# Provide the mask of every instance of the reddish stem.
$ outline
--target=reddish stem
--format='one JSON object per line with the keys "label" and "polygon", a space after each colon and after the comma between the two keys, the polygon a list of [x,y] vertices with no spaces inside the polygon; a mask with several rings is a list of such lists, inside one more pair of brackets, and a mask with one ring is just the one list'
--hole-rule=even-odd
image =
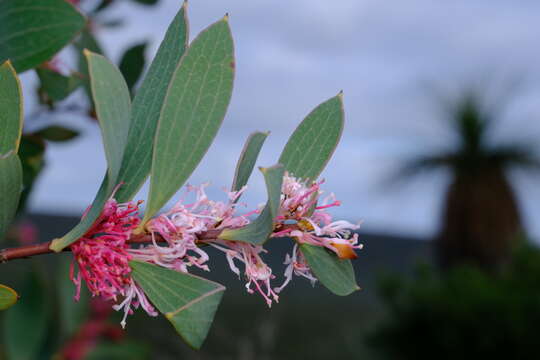
{"label": "reddish stem", "polygon": [[50,242],[22,246],[15,248],[10,248],[4,249],[0,251],[0,262],[3,263],[13,259],[24,258],[42,254],[50,253],[53,251],[49,249],[51,242]]}
{"label": "reddish stem", "polygon": [[[50,249],[51,241],[42,243],[30,245],[26,245],[15,248],[8,248],[0,250],[0,263],[4,263],[12,260],[31,257],[34,256],[52,253],[55,252]],[[134,235],[126,242],[133,244],[152,243],[152,236],[148,234],[142,234],[140,235]],[[218,237],[222,230],[208,230],[210,231],[203,232],[198,235],[198,240],[209,240],[218,238]],[[298,228],[296,224],[286,224],[280,226],[274,230],[277,233],[282,232],[288,229],[292,230]],[[160,235],[156,234],[155,236],[156,242],[166,242]],[[66,248],[62,251],[70,251],[70,248]]]}
{"label": "reddish stem", "polygon": [[[53,253],[54,251],[50,249],[51,241],[42,243],[22,246],[14,248],[9,248],[0,250],[0,263],[4,263],[11,260],[26,258],[39,255]],[[151,243],[152,241],[151,235],[145,234],[140,235],[134,235],[126,242],[134,244]],[[201,240],[216,239],[222,230],[211,230],[202,233],[197,237]],[[166,241],[159,235],[155,235],[157,243]],[[70,248],[65,248],[64,251],[70,251]]]}

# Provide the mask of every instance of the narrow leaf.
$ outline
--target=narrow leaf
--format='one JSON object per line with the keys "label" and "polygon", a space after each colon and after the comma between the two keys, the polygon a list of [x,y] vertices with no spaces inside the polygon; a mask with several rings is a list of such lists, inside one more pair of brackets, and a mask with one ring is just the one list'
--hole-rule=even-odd
{"label": "narrow leaf", "polygon": [[284,167],[280,163],[269,168],[260,168],[264,175],[268,196],[268,201],[265,207],[259,216],[254,221],[242,228],[236,229],[226,229],[220,233],[219,238],[226,240],[239,241],[260,245],[265,242],[273,231],[274,221],[279,211],[281,190],[284,173]]}
{"label": "narrow leaf", "polygon": [[119,70],[103,56],[89,51],[85,51],[85,55],[88,63],[93,98],[102,134],[108,166],[109,181],[115,182],[119,173],[122,159],[127,140],[130,123],[131,100],[129,90]]}
{"label": "narrow leaf", "polygon": [[155,136],[149,198],[143,224],[155,214],[185,182],[199,163],[211,144],[224,118],[232,92],[234,73],[234,55],[233,42],[227,18],[225,17],[200,33],[186,52],[174,74],[164,102]]}
{"label": "narrow leaf", "polygon": [[145,61],[144,53],[147,45],[146,43],[142,43],[133,46],[126,51],[123,55],[120,61],[119,68],[125,79],[129,89],[132,90],[142,74],[144,69]]}
{"label": "narrow leaf", "polygon": [[261,149],[269,133],[270,132],[253,132],[248,138],[244,146],[237,164],[234,179],[231,190],[234,191],[239,191],[242,187],[246,185],[252,172]]}
{"label": "narrow leaf", "polygon": [[10,151],[17,152],[19,146],[23,122],[23,105],[22,92],[19,79],[9,60],[0,66],[0,155],[5,154]]}
{"label": "narrow leaf", "polygon": [[[167,78],[173,71],[185,47],[187,33],[184,6],[170,26],[166,36],[146,77],[134,100],[130,123],[123,153],[122,161],[118,176],[114,178],[105,177],[89,211],[73,229],[61,238],[54,239],[50,247],[54,251],[60,251],[71,244],[85,234],[99,216],[106,202],[115,186],[122,182],[124,183],[116,194],[116,198],[120,203],[131,199],[138,190],[146,178],[150,167],[151,152],[153,135],[168,82],[162,79]],[[86,46],[100,52],[99,46],[91,34],[85,31],[81,37],[79,46]],[[127,101],[125,86],[123,92],[124,101]],[[83,56],[82,63],[87,62]],[[124,127],[121,132],[126,132]],[[163,72],[162,77],[159,72]]]}
{"label": "narrow leaf", "polygon": [[101,0],[98,6],[95,8],[94,13],[96,13],[96,14],[103,10],[107,9],[113,2],[112,0]]}
{"label": "narrow leaf", "polygon": [[26,134],[21,137],[21,145],[18,154],[22,168],[22,191],[20,198],[17,212],[21,213],[25,211],[28,200],[36,180],[43,169],[45,164],[45,151],[46,145],[42,138],[31,134]]}
{"label": "narrow leaf", "polygon": [[115,18],[117,19],[113,19],[105,21],[100,22],[99,26],[106,28],[117,28],[122,27],[125,23],[125,21],[124,20],[120,18]]}
{"label": "narrow leaf", "polygon": [[40,88],[40,92],[47,95],[45,96],[52,101],[62,101],[81,85],[82,81],[80,77],[73,75],[69,76],[65,76],[49,69],[45,68],[37,68],[36,71],[40,80],[41,87]]}
{"label": "narrow leaf", "polygon": [[52,125],[47,127],[36,132],[35,135],[39,136],[46,140],[54,142],[62,142],[72,140],[80,134],[76,131],[62,126]]}
{"label": "narrow leaf", "polygon": [[16,304],[6,311],[3,323],[4,345],[8,359],[27,360],[31,360],[39,358],[47,333],[47,323],[49,312],[49,302],[47,299],[46,289],[42,281],[34,271],[27,273],[23,286],[21,288],[21,297]]}
{"label": "narrow leaf", "polygon": [[22,189],[22,170],[20,161],[17,155],[13,153],[3,156],[0,155],[0,235],[0,240],[3,239],[16,213]]}
{"label": "narrow leaf", "polygon": [[114,188],[118,183],[118,179],[122,158],[127,141],[130,124],[130,113],[131,109],[129,90],[119,70],[104,57],[86,50],[85,54],[89,69],[92,93],[101,129],[108,166],[107,174],[89,210],[77,225],[63,237],[52,241],[50,248],[57,252],[68,246],[85,234],[99,216],[107,200],[111,195]]}
{"label": "narrow leaf", "polygon": [[85,49],[98,54],[104,54],[103,50],[97,40],[92,33],[89,24],[83,30],[79,38],[75,43],[75,45],[78,50],[78,71],[83,81],[83,87],[85,91],[91,106],[93,106],[92,93],[90,84],[88,66],[86,58],[84,54]]}
{"label": "narrow leaf", "polygon": [[157,4],[159,0],[132,0],[140,4],[150,6],[148,5],[153,5]]}
{"label": "narrow leaf", "polygon": [[321,283],[333,293],[340,296],[345,296],[360,289],[356,283],[354,271],[350,260],[341,260],[335,255],[330,253],[322,247],[305,244],[301,244],[300,249],[313,273]]}
{"label": "narrow leaf", "polygon": [[147,263],[135,261],[131,261],[132,276],[159,311],[163,313],[172,324],[188,345],[198,349],[204,342],[225,289],[222,285],[196,276],[172,270]]}
{"label": "narrow leaf", "polygon": [[58,263],[58,267],[56,273],[56,281],[58,292],[59,323],[57,326],[61,328],[64,338],[70,338],[88,318],[90,306],[88,292],[81,290],[80,299],[74,302],[75,286],[68,275],[69,275],[72,258],[71,254],[64,254]]}
{"label": "narrow leaf", "polygon": [[18,72],[22,72],[38,65],[48,60],[71,41],[83,27],[85,23],[85,18],[72,4],[63,0],[0,0],[0,63],[10,59]]}
{"label": "narrow leaf", "polygon": [[124,202],[130,200],[138,191],[148,176],[151,166],[153,142],[160,113],[171,78],[187,46],[188,36],[188,25],[186,15],[186,2],[171,23],[145,78],[138,90],[133,101],[131,126],[128,135],[128,139],[120,173],[119,180],[124,183],[116,194],[117,201]]}
{"label": "narrow leaf", "polygon": [[106,174],[104,179],[90,208],[82,218],[80,222],[65,235],[61,238],[56,238],[51,242],[50,249],[56,252],[59,252],[83,236],[94,223],[101,213],[104,206],[112,191],[110,183],[108,179],[108,174]]}
{"label": "narrow leaf", "polygon": [[304,119],[294,132],[288,141],[280,157],[279,162],[283,164],[288,172],[299,178],[306,180],[315,180],[322,171],[331,157],[340,139],[343,130],[344,118],[342,98],[341,93],[336,96],[331,98],[318,106]]}
{"label": "narrow leaf", "polygon": [[4,310],[10,307],[16,303],[18,298],[18,294],[12,289],[9,287],[0,284],[0,310]]}

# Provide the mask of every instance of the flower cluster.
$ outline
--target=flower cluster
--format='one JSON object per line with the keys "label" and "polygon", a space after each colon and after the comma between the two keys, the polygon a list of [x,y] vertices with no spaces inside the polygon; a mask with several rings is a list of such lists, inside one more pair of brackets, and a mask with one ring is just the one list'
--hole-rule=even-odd
{"label": "flower cluster", "polygon": [[[212,201],[208,198],[205,191],[208,184],[204,184],[198,187],[188,186],[187,190],[196,194],[196,202],[185,204],[183,199],[176,203],[171,210],[153,219],[147,223],[146,228],[152,235],[152,244],[131,250],[139,259],[179,271],[188,272],[188,267],[194,266],[207,271],[210,270],[206,264],[209,258],[208,254],[199,247],[201,235],[213,230],[218,230],[226,228],[234,228],[243,226],[250,222],[245,216],[235,216],[236,205],[234,201],[242,192],[230,192],[228,203]],[[156,237],[164,241],[165,245],[158,245]]]}
{"label": "flower cluster", "polygon": [[[84,280],[89,291],[94,296],[99,296],[105,300],[110,300],[117,302],[119,297],[124,297],[123,302],[115,306],[116,311],[124,307],[125,314],[121,324],[125,327],[125,320],[128,314],[132,313],[131,305],[137,308],[141,306],[150,316],[156,316],[157,312],[149,302],[143,292],[135,283],[131,277],[129,263],[132,257],[129,253],[129,245],[127,241],[131,236],[132,230],[139,225],[140,220],[137,216],[138,207],[139,203],[118,204],[114,199],[107,201],[100,216],[86,234],[76,242],[71,245],[71,249],[74,256],[74,261],[71,266],[70,276],[76,287],[75,299],[79,301],[82,280]],[[79,271],[75,274],[75,263]]]}
{"label": "flower cluster", "polygon": [[[187,273],[193,268],[211,271],[208,262],[210,257],[204,244],[223,252],[233,273],[246,279],[246,290],[250,293],[259,293],[269,306],[280,299],[278,295],[292,279],[293,275],[305,277],[314,284],[316,279],[300,249],[301,243],[323,247],[336,254],[340,259],[356,259],[355,249],[362,249],[358,242],[358,235],[351,232],[359,227],[346,221],[333,221],[327,209],[339,205],[332,194],[321,200],[321,182],[306,183],[286,174],[283,181],[280,206],[271,237],[289,237],[295,240],[292,253],[286,255],[284,281],[281,286],[274,288],[270,284],[276,277],[271,269],[264,261],[262,255],[267,251],[261,246],[243,242],[220,239],[218,234],[224,229],[235,229],[249,224],[250,215],[260,213],[261,209],[239,214],[237,200],[246,189],[227,193],[229,199],[225,202],[210,200],[205,191],[208,183],[198,187],[188,186],[186,195],[168,211],[149,221],[145,226],[150,235],[150,242],[136,247],[131,247],[129,241],[132,231],[141,222],[137,216],[138,204],[117,204],[113,199],[109,200],[100,218],[86,235],[71,246],[80,272],[72,278],[77,287],[76,299],[79,297],[82,277],[93,295],[114,301],[116,310],[124,309],[123,325],[128,314],[132,312],[131,306],[142,307],[151,315],[157,314],[141,289],[130,276],[129,260],[136,259],[174,270]],[[195,200],[189,204],[184,198],[191,193],[195,193]]]}
{"label": "flower cluster", "polygon": [[[259,254],[266,252],[262,247],[247,243],[224,240],[217,237],[220,230],[238,228],[249,224],[248,216],[259,212],[259,210],[237,215],[237,200],[245,190],[245,187],[237,192],[228,192],[228,202],[211,201],[204,190],[209,184],[204,184],[198,187],[188,186],[188,192],[196,193],[196,201],[187,205],[182,198],[170,211],[155,218],[145,226],[152,235],[153,244],[130,251],[140,259],[180,271],[187,272],[189,267],[193,266],[209,271],[207,263],[209,255],[199,246],[203,244],[209,245],[221,251],[225,254],[231,270],[240,277],[241,273],[235,262],[244,263],[244,275],[247,279],[246,288],[249,293],[259,292],[270,306],[273,300],[279,300],[270,285],[270,280],[274,278],[272,271],[264,262]],[[166,242],[164,246],[158,245],[156,241],[157,235]]]}
{"label": "flower cluster", "polygon": [[321,200],[319,199],[323,193],[320,187],[323,181],[308,184],[292,176],[286,174],[283,180],[281,199],[279,213],[275,221],[275,231],[272,237],[281,237],[286,236],[291,237],[296,241],[291,254],[287,254],[284,263],[287,267],[284,274],[285,281],[275,292],[280,292],[292,279],[293,274],[307,278],[314,284],[316,281],[303,255],[299,249],[298,244],[308,244],[323,247],[333,252],[341,259],[357,259],[355,249],[361,249],[362,245],[358,243],[358,234],[352,234],[359,226],[343,220],[332,222],[332,216],[325,210],[340,205],[333,193]]}

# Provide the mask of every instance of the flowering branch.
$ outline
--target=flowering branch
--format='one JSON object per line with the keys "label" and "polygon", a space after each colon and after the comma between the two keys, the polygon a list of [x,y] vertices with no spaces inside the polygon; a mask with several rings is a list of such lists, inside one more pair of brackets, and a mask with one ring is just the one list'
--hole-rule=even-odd
{"label": "flowering branch", "polygon": [[[153,264],[187,274],[192,266],[209,272],[209,255],[203,246],[210,246],[224,253],[232,273],[246,278],[246,290],[250,293],[259,293],[269,306],[280,300],[278,295],[292,280],[293,275],[304,277],[313,283],[317,280],[310,265],[301,250],[303,244],[322,248],[342,259],[356,259],[355,250],[361,248],[357,235],[352,233],[358,226],[345,221],[333,221],[327,209],[341,205],[332,194],[321,200],[320,182],[305,183],[285,173],[280,191],[281,195],[276,216],[272,223],[271,238],[286,237],[294,239],[293,251],[285,257],[284,283],[277,287],[271,287],[271,281],[277,277],[261,256],[266,251],[261,244],[226,239],[221,234],[228,230],[242,228],[250,223],[247,216],[262,212],[254,210],[244,214],[237,214],[237,199],[245,190],[229,192],[227,202],[209,200],[205,192],[206,184],[198,187],[188,186],[188,192],[194,192],[196,196],[195,202],[186,205],[182,199],[168,211],[150,220],[144,227],[148,233],[136,234],[133,230],[141,224],[138,215],[140,202],[131,202],[119,204],[113,199],[108,200],[99,218],[83,237],[66,249],[73,252],[74,258],[70,276],[76,286],[75,300],[79,298],[81,286],[85,282],[91,294],[114,302],[117,310],[123,308],[126,316],[132,312],[130,304],[140,305],[151,315],[157,314],[132,278],[129,262],[135,260]],[[51,253],[50,242],[0,250],[0,262]],[[243,275],[237,264],[244,265]],[[125,317],[121,324],[125,325]]]}
{"label": "flowering branch", "polygon": [[[222,253],[231,271],[244,281],[247,292],[260,294],[269,307],[278,302],[282,291],[296,276],[306,278],[313,284],[318,281],[337,295],[345,296],[359,289],[350,260],[358,257],[356,251],[362,248],[355,231],[360,226],[343,220],[334,221],[328,210],[341,204],[332,194],[322,197],[321,182],[317,180],[338,144],[344,124],[342,91],[319,105],[308,114],[291,136],[276,165],[260,169],[265,179],[267,198],[265,206],[243,211],[238,200],[245,190],[267,132],[251,135],[239,158],[232,187],[225,202],[210,200],[205,192],[206,184],[196,187],[188,186],[188,192],[195,193],[195,201],[187,204],[184,197],[164,213],[158,214],[191,175],[212,143],[222,122],[231,98],[236,64],[232,35],[227,15],[204,30],[188,45],[189,34],[185,3],[175,17],[132,103],[132,95],[120,71],[103,56],[87,50],[83,51],[93,101],[102,132],[107,165],[107,175],[94,201],[79,223],[64,236],[50,242],[0,250],[0,263],[60,251],[71,251],[73,255],[69,276],[75,287],[75,300],[79,299],[83,286],[94,296],[111,303],[113,309],[124,313],[121,323],[124,328],[128,316],[141,307],[150,317],[162,312],[191,347],[199,348],[205,338],[225,287],[192,274],[193,270],[211,271],[211,248]],[[17,151],[23,123],[22,96],[15,71],[8,61],[0,69],[0,92],[12,95],[0,105],[0,113],[10,114],[7,135],[0,138],[0,213],[0,239],[4,234],[16,212],[23,183],[22,171]],[[275,284],[280,275],[265,262],[265,244],[270,238],[291,238],[289,251],[284,258],[281,283]],[[150,187],[144,218],[139,217],[139,202],[130,201],[149,177]]]}

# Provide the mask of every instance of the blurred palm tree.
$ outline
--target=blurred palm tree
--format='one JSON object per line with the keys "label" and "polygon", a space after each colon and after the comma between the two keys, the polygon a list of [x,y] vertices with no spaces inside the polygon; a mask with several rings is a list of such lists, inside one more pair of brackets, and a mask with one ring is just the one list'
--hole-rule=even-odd
{"label": "blurred palm tree", "polygon": [[540,169],[540,160],[531,147],[521,143],[514,143],[502,145],[492,145],[488,143],[488,137],[492,132],[500,114],[500,108],[496,107],[487,110],[478,91],[467,91],[449,109],[451,128],[458,138],[458,144],[451,150],[419,156],[407,162],[402,169],[401,175],[413,175],[423,171],[443,168],[450,171],[451,181],[446,193],[440,232],[436,238],[436,253],[439,264],[443,269],[459,264],[467,263],[479,266],[489,271],[496,271],[510,259],[513,245],[523,234],[522,220],[513,189],[508,178],[508,169],[519,167],[529,170]]}

